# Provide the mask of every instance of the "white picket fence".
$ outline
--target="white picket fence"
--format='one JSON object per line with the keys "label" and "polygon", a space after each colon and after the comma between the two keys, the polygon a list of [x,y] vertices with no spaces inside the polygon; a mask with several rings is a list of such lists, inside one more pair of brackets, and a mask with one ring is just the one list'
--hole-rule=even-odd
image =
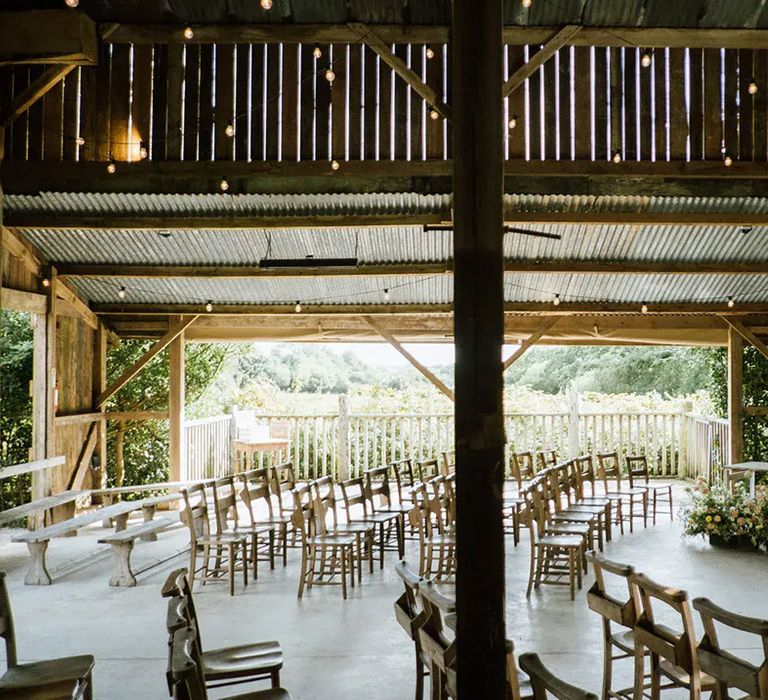
{"label": "white picket fence", "polygon": [[[678,411],[656,412],[579,412],[577,402],[571,411],[540,414],[510,414],[505,417],[507,469],[513,452],[555,449],[561,457],[615,450],[621,455],[646,454],[652,473],[659,476],[703,477],[710,480],[727,461],[728,421]],[[340,413],[321,415],[276,415],[259,417],[269,423],[279,423],[282,431],[287,427],[290,459],[306,479],[332,474],[336,479],[359,475],[366,469],[406,458],[421,460],[435,457],[454,446],[453,414],[348,414],[345,402],[340,402]],[[217,416],[185,423],[186,479],[210,478],[227,474],[232,470],[231,445],[234,430],[232,416]],[[262,464],[269,458],[261,455]]]}

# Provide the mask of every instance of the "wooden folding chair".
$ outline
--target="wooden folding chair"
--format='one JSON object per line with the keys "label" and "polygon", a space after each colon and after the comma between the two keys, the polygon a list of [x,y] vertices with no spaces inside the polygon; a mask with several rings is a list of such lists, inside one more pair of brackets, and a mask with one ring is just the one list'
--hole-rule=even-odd
{"label": "wooden folding chair", "polygon": [[[622,487],[622,469],[618,453],[614,452],[598,453],[599,476],[603,483],[605,496],[622,498],[622,518],[630,523],[630,532],[633,532],[633,525],[636,517],[642,517],[644,526],[647,526],[648,498],[648,493],[645,489],[637,488]],[[639,514],[635,517],[636,507],[639,507]]]}
{"label": "wooden folding chair", "polygon": [[[705,631],[697,649],[701,670],[714,678],[718,688],[718,698],[725,700],[730,696],[729,690],[736,689],[746,692],[748,697],[757,700],[768,700],[768,620],[748,617],[730,612],[718,606],[708,599],[700,597],[693,600],[693,607],[699,612]],[[761,644],[763,658],[760,664],[756,665],[722,648],[719,643],[715,623],[746,633],[759,636]]]}
{"label": "wooden folding chair", "polygon": [[674,520],[672,484],[656,485],[651,484],[648,464],[645,455],[639,456],[626,456],[626,462],[628,478],[630,489],[638,488],[644,489],[647,493],[645,508],[650,509],[653,526],[655,526],[658,506],[664,506],[664,510],[658,511],[663,515],[669,515],[671,520]]}
{"label": "wooden folding chair", "polygon": [[[185,505],[182,517],[190,532],[190,564],[189,569],[190,587],[193,587],[195,578],[199,571],[201,586],[210,581],[222,581],[221,577],[226,574],[229,582],[230,595],[234,595],[235,572],[242,569],[243,583],[247,585],[248,577],[247,568],[248,556],[247,545],[248,535],[243,533],[227,532],[212,534],[210,526],[209,513],[204,484],[197,484],[182,490]],[[202,551],[202,566],[197,569],[197,555]]]}
{"label": "wooden folding chair", "polygon": [[287,550],[288,528],[290,521],[290,515],[274,514],[270,474],[268,468],[262,468],[249,471],[241,474],[241,482],[240,497],[246,506],[249,517],[249,525],[258,532],[262,528],[267,528],[268,536],[268,557],[271,569],[274,569],[274,561],[276,548],[282,551],[283,566],[287,566]]}
{"label": "wooden folding chair", "polygon": [[[204,651],[191,588],[188,581],[186,568],[180,568],[170,573],[161,591],[162,596],[168,599],[168,607],[166,625],[171,647],[174,634],[181,629],[189,628],[194,631],[199,655],[199,664],[204,676],[205,686],[210,689],[231,685],[269,679],[273,688],[280,687],[280,674],[283,664],[283,654],[279,641],[267,641],[214,649]],[[172,686],[172,677],[168,678]]]}
{"label": "wooden folding chair", "polygon": [[[190,628],[182,628],[174,633],[171,647],[169,675],[172,679],[173,691],[174,700],[204,700],[208,698],[203,669],[195,631]],[[284,688],[272,688],[219,699],[223,700],[290,700],[290,694]]]}
{"label": "wooden folding chair", "polygon": [[[635,645],[634,649],[635,665],[634,698],[642,698],[645,685],[644,658],[646,648],[650,656],[650,686],[652,699],[658,700],[661,691],[676,688],[687,689],[690,700],[700,700],[703,691],[714,691],[718,688],[715,679],[700,669],[693,623],[687,592],[658,584],[642,574],[633,573],[630,577],[630,585],[636,589],[634,595],[639,597],[643,608],[634,627]],[[665,604],[680,617],[681,629],[674,629],[655,620],[653,601]],[[662,686],[662,679],[666,679],[668,683]]]}
{"label": "wooden folding chair", "polygon": [[[623,700],[632,693],[632,688],[614,691],[612,687],[613,679],[613,665],[615,661],[625,659],[634,659],[635,648],[634,635],[634,628],[639,617],[641,605],[636,588],[632,586],[630,580],[634,572],[634,567],[611,561],[598,554],[593,554],[591,558],[595,575],[595,582],[587,593],[587,603],[589,608],[602,617],[604,669],[602,699],[617,698]],[[623,579],[627,589],[627,597],[622,599],[617,598],[608,592],[605,581],[605,573]],[[623,629],[613,631],[614,624]]]}
{"label": "wooden folding chair", "polygon": [[424,693],[424,679],[428,672],[428,662],[422,651],[420,640],[419,630],[426,620],[426,613],[422,607],[417,593],[418,585],[425,580],[411,569],[406,561],[403,560],[395,564],[395,571],[404,583],[404,591],[394,604],[396,619],[414,643],[416,675],[415,700],[422,700]]}
{"label": "wooden folding chair", "polygon": [[30,700],[54,698],[66,698],[92,700],[93,694],[92,673],[95,662],[93,655],[83,655],[63,657],[19,664],[18,660],[13,617],[6,581],[6,573],[0,570],[0,635],[5,643],[7,669],[0,678],[0,697],[23,698]]}

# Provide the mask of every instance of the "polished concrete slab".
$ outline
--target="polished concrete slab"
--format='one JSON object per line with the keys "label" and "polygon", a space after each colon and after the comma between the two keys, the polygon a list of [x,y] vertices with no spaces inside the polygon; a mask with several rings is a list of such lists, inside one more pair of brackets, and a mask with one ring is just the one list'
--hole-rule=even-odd
{"label": "polished concrete slab", "polygon": [[[290,551],[288,567],[270,571],[263,565],[258,581],[229,598],[225,585],[209,585],[195,592],[205,645],[211,647],[272,638],[281,640],[286,655],[283,683],[299,699],[362,698],[376,700],[413,697],[412,651],[393,616],[393,603],[401,589],[391,565],[369,577],[343,602],[339,588],[317,588],[297,600],[298,550]],[[55,580],[51,587],[32,587],[22,584],[27,557],[25,546],[7,542],[6,530],[0,540],[0,566],[8,572],[21,660],[66,654],[93,653],[96,657],[95,697],[116,700],[168,697],[163,680],[166,662],[165,605],[158,592],[167,572],[187,561],[181,556],[140,576],[136,588],[109,588],[108,583],[111,567],[109,549],[96,543],[101,528],[92,528],[75,538],[56,539],[50,546],[50,568]],[[691,597],[705,595],[737,612],[768,618],[768,555],[718,550],[699,540],[682,539],[678,524],[665,523],[614,539],[605,555],[631,564],[663,583],[689,590]],[[510,544],[507,554],[507,631],[520,651],[535,650],[563,677],[593,691],[600,691],[602,658],[599,618],[587,608],[583,590],[572,603],[565,588],[546,587],[525,598],[529,551],[525,544],[513,549]],[[138,543],[133,557],[138,569],[170,554],[185,543],[183,531],[162,536],[157,543]],[[754,641],[725,635],[724,640],[755,658],[759,651]],[[631,680],[631,664],[625,662],[618,674],[618,683]],[[98,551],[101,557],[82,568],[76,563]]]}

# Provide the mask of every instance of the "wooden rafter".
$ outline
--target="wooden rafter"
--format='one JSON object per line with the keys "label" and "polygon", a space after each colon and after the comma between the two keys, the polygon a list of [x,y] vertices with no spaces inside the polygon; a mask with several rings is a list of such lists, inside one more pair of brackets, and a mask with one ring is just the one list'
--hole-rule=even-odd
{"label": "wooden rafter", "polygon": [[[205,278],[219,277],[240,278],[274,278],[333,277],[430,275],[450,273],[454,267],[451,261],[425,263],[365,264],[353,267],[283,268],[262,268],[258,266],[182,265],[127,265],[73,264],[57,263],[59,277]],[[738,275],[768,275],[768,264],[749,262],[718,263],[689,261],[683,262],[617,262],[554,260],[550,261],[532,260],[509,260],[505,262],[505,272],[560,274],[658,274],[715,275],[719,274]]]}
{"label": "wooden rafter", "polygon": [[504,372],[513,364],[531,347],[537,342],[559,321],[559,317],[553,316],[542,321],[540,327],[520,344],[503,363],[502,367]]}
{"label": "wooden rafter", "polygon": [[64,300],[87,325],[96,330],[99,325],[99,321],[97,317],[84,301],[82,301],[73,290],[57,277],[56,284],[56,294],[58,298]]}
{"label": "wooden rafter", "polygon": [[42,265],[40,260],[35,253],[31,251],[29,246],[16,234],[6,227],[0,226],[0,234],[2,237],[2,248],[13,256],[19,259],[24,266],[28,270],[34,275],[39,275],[41,270]]}
{"label": "wooden rafter", "polygon": [[529,60],[521,66],[508,78],[503,87],[503,96],[507,96],[517,89],[561,48],[570,43],[573,38],[582,28],[578,25],[566,25],[547,41],[538,52],[533,55]]}
{"label": "wooden rafter", "polygon": [[423,81],[421,77],[408,67],[402,59],[392,53],[390,46],[379,36],[376,29],[368,25],[357,23],[350,23],[350,27],[357,35],[359,39],[368,46],[409,85],[436,111],[445,119],[451,119],[451,108],[443,102],[440,95],[430,86]]}
{"label": "wooden rafter", "polygon": [[755,335],[753,331],[738,320],[736,319],[723,316],[723,320],[740,336],[752,345],[764,356],[768,359],[768,345]]}
{"label": "wooden rafter", "polygon": [[95,403],[97,408],[105,404],[107,400],[132,379],[153,359],[191,325],[198,318],[196,315],[183,318],[172,326],[165,335],[149,348],[145,354],[140,358],[130,367],[126,369],[120,377],[116,380],[104,391],[99,395]]}
{"label": "wooden rafter", "polygon": [[455,400],[454,392],[433,373],[402,346],[393,335],[386,330],[373,318],[369,316],[363,316],[363,320],[400,354],[431,383],[440,391],[452,401]]}

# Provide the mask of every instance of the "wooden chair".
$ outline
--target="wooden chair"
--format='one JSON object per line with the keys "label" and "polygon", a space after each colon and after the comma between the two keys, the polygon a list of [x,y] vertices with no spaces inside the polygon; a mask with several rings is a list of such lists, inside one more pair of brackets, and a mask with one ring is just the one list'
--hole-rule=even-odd
{"label": "wooden chair", "polygon": [[558,457],[556,449],[548,449],[540,451],[537,455],[539,470],[545,469],[550,466],[554,466],[558,464]]}
{"label": "wooden chair", "polygon": [[279,549],[282,553],[283,565],[287,566],[287,551],[288,529],[290,522],[290,516],[286,515],[274,514],[270,475],[267,467],[248,471],[240,474],[241,482],[240,497],[246,507],[249,519],[249,524],[252,529],[258,532],[266,531],[268,535],[268,557],[271,569],[274,569],[275,552]]}
{"label": "wooden chair", "polygon": [[605,506],[590,506],[568,505],[564,503],[565,495],[562,491],[561,480],[563,473],[559,466],[549,468],[541,473],[541,494],[546,503],[551,503],[553,508],[549,520],[552,524],[559,523],[571,523],[584,524],[589,525],[588,548],[603,550],[605,519]]}
{"label": "wooden chair", "polygon": [[[737,689],[746,693],[749,698],[768,700],[768,620],[747,617],[730,612],[718,606],[706,598],[697,598],[692,601],[693,607],[699,612],[704,628],[704,635],[698,645],[697,651],[701,670],[714,678],[718,687],[718,698],[725,700],[729,695],[729,689]],[[715,627],[715,623],[743,632],[759,636],[763,653],[763,659],[760,665],[756,665],[721,648]]]}
{"label": "wooden chair", "polygon": [[441,474],[448,476],[455,473],[455,449],[443,451],[441,456],[442,460],[441,469]]}
{"label": "wooden chair", "polygon": [[404,592],[395,602],[394,606],[396,619],[414,643],[416,678],[415,696],[416,700],[422,700],[424,693],[424,679],[428,672],[428,661],[422,652],[419,631],[426,618],[426,614],[421,605],[417,592],[418,585],[425,580],[411,569],[406,561],[403,560],[395,564],[395,571],[403,582],[404,586]]}
{"label": "wooden chair", "polygon": [[416,469],[419,481],[423,482],[440,474],[440,469],[438,459],[430,459],[416,462]]}
{"label": "wooden chair", "polygon": [[361,552],[356,550],[360,543],[353,534],[334,534],[326,531],[324,506],[313,499],[309,485],[301,484],[294,488],[295,505],[292,517],[293,526],[300,537],[302,557],[299,581],[298,597],[302,598],[305,587],[309,589],[316,585],[341,585],[343,599],[347,600],[347,575],[351,587],[355,587],[355,561],[361,561]]}
{"label": "wooden chair", "polygon": [[738,485],[744,483],[748,486],[753,473],[747,470],[735,469],[726,466],[721,473],[721,478],[727,489],[730,494],[734,495]]}
{"label": "wooden chair", "polygon": [[269,680],[274,688],[280,687],[280,674],[283,664],[283,653],[279,641],[269,641],[205,650],[203,646],[191,588],[189,585],[186,568],[180,568],[170,573],[161,591],[161,595],[169,600],[166,624],[169,635],[169,644],[172,644],[174,634],[181,629],[189,628],[194,631],[197,648],[200,657],[198,662],[203,673],[206,688],[210,689],[253,681]]}
{"label": "wooden chair", "polygon": [[[173,696],[175,700],[207,700],[206,680],[194,629],[188,628],[182,628],[174,633],[171,646],[169,676],[172,678]],[[290,695],[284,688],[272,688],[219,699],[223,700],[290,700]]]}
{"label": "wooden chair", "polygon": [[271,480],[273,492],[277,500],[279,515],[291,517],[293,510],[294,503],[292,491],[298,483],[302,483],[297,478],[292,462],[286,462],[271,467]]}
{"label": "wooden chair", "polygon": [[655,526],[658,506],[664,506],[664,510],[658,511],[664,515],[668,514],[671,520],[674,520],[672,488],[672,484],[656,485],[650,484],[650,478],[649,469],[646,456],[626,456],[627,471],[630,489],[638,488],[643,489],[647,492],[647,501],[646,508],[650,509],[653,526]]}
{"label": "wooden chair", "polygon": [[544,666],[537,654],[533,653],[527,653],[520,656],[519,661],[520,667],[529,677],[533,692],[532,696],[533,700],[546,700],[550,695],[558,700],[597,700],[597,696],[565,682],[557,677]]}
{"label": "wooden chair", "polygon": [[622,518],[629,522],[630,532],[633,532],[633,526],[635,518],[635,507],[639,506],[639,513],[637,517],[642,517],[645,528],[647,524],[648,502],[648,493],[645,489],[622,487],[622,473],[621,464],[618,453],[614,452],[598,453],[599,475],[603,483],[605,496],[622,498]]}
{"label": "wooden chair", "polygon": [[[634,573],[634,567],[611,561],[595,553],[590,557],[594,568],[595,582],[587,593],[587,603],[589,608],[601,616],[603,631],[603,654],[604,662],[602,700],[610,698],[626,698],[633,689],[624,689],[616,691],[612,689],[614,661],[630,658],[634,660],[634,629],[640,614],[640,601],[636,590],[629,581]],[[619,599],[609,593],[605,581],[605,573],[623,579],[627,589],[627,598]],[[614,624],[623,629],[613,631]]]}
{"label": "wooden chair", "polygon": [[[635,590],[634,595],[640,598],[642,608],[634,629],[635,643],[634,651],[635,665],[634,697],[642,698],[645,685],[644,664],[645,648],[650,652],[650,670],[651,698],[658,700],[661,691],[673,688],[685,688],[691,700],[700,700],[703,691],[714,691],[718,688],[715,679],[703,672],[699,664],[693,622],[687,592],[658,584],[642,574],[633,573],[630,577],[630,584]],[[679,616],[682,629],[675,629],[656,621],[653,608],[654,600],[664,604]],[[663,678],[669,681],[666,685],[662,685]]]}
{"label": "wooden chair", "polygon": [[396,533],[400,539],[398,545],[400,551],[404,551],[405,517],[411,510],[413,504],[402,504],[394,502],[390,486],[389,475],[390,468],[386,466],[367,470],[364,474],[366,493],[369,502],[371,513],[393,513],[398,515]]}
{"label": "wooden chair", "polygon": [[412,502],[411,493],[412,488],[417,482],[414,472],[413,462],[410,458],[389,463],[394,475],[398,499],[397,502],[403,504]]}
{"label": "wooden chair", "polygon": [[[340,522],[338,515],[335,488],[332,476],[325,476],[311,482],[311,487],[314,493],[315,502],[321,504],[326,517],[325,530],[328,534],[351,535],[357,539],[357,549],[359,553],[364,552],[369,564],[369,572],[373,573],[374,564],[375,524],[366,522]],[[357,566],[358,581],[362,581],[362,560]],[[327,521],[327,515],[331,513],[331,525]]]}
{"label": "wooden chair", "polygon": [[425,487],[422,486],[424,497],[417,500],[409,516],[409,521],[413,528],[417,531],[419,540],[419,574],[424,577],[432,577],[439,581],[451,580],[455,574],[456,560],[455,556],[456,542],[454,532],[444,532],[444,520],[439,502],[436,498],[427,496]]}
{"label": "wooden chair", "polygon": [[[243,584],[247,585],[248,576],[246,564],[248,560],[247,543],[247,535],[242,533],[227,532],[213,535],[210,530],[209,510],[207,504],[204,484],[196,484],[182,491],[185,506],[182,517],[190,532],[190,564],[189,568],[190,588],[194,585],[195,576],[200,572],[201,586],[210,581],[220,581],[224,574],[228,576],[230,595],[234,595],[235,572],[239,569],[243,572]],[[197,555],[202,551],[202,566],[197,569]]]}
{"label": "wooden chair", "polygon": [[587,496],[583,488],[589,483],[590,491],[589,495],[593,497],[597,496],[595,486],[596,486],[597,476],[595,471],[593,457],[589,454],[585,454],[573,459],[574,468],[578,470],[582,492],[582,497]]}
{"label": "wooden chair", "polygon": [[456,609],[455,601],[438,591],[432,580],[425,580],[418,584],[417,597],[424,612],[424,619],[418,631],[420,645],[429,668],[431,700],[440,700],[447,696],[456,699],[455,674],[448,678],[448,669],[455,669],[456,655],[456,643],[446,635],[443,620],[445,614],[454,613]]}
{"label": "wooden chair", "polygon": [[14,624],[6,580],[6,573],[0,570],[0,633],[5,643],[7,669],[0,679],[0,697],[16,697],[31,700],[54,698],[83,698],[91,700],[93,696],[92,673],[95,662],[93,655],[78,655],[18,664]]}
{"label": "wooden chair", "polygon": [[[377,530],[375,539],[380,555],[380,569],[384,568],[384,550],[397,550],[399,560],[404,557],[404,538],[400,529],[403,522],[403,515],[398,512],[371,512],[370,505],[364,477],[358,477],[341,482],[340,486],[345,509],[347,523],[367,523],[374,524]],[[395,528],[395,546],[390,545],[392,528]]]}
{"label": "wooden chair", "polygon": [[594,486],[590,496],[586,496],[584,491],[583,470],[573,459],[567,466],[567,478],[565,483],[567,499],[569,503],[582,506],[602,508],[604,533],[606,542],[612,541],[612,529],[614,504],[621,512],[621,498],[616,501],[606,496],[599,496],[594,494]]}
{"label": "wooden chair", "polygon": [[511,453],[511,459],[512,477],[517,481],[519,489],[523,489],[523,481],[529,481],[534,478],[536,474],[534,464],[534,460],[532,452],[527,452]]}

